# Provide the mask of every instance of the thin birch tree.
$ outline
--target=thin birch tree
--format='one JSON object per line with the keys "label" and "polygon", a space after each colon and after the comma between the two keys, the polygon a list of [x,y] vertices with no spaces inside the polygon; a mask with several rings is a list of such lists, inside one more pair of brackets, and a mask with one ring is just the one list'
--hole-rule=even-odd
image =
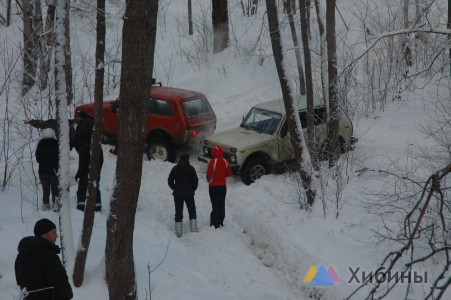
{"label": "thin birch tree", "polygon": [[293,11],[293,5],[295,5],[295,0],[285,0],[284,4],[287,14],[289,20],[290,30],[292,35],[293,43],[295,54],[297,65],[299,80],[300,95],[305,95],[306,93],[305,82],[303,62],[302,61],[299,42],[298,41],[296,29],[293,15],[295,12],[295,8]]}
{"label": "thin birch tree", "polygon": [[105,22],[105,0],[97,0],[96,57],[94,97],[94,127],[92,141],[91,158],[89,168],[89,177],[88,194],[84,214],[81,242],[77,251],[73,276],[74,285],[79,288],[83,282],[87,255],[89,248],[93,228],[94,220],[95,204],[97,197],[100,176],[101,152],[101,143],[103,131],[103,96],[104,74],[105,37],[106,33]]}
{"label": "thin birch tree", "polygon": [[318,149],[315,137],[314,127],[313,90],[312,65],[311,60],[309,40],[309,28],[310,24],[309,20],[309,15],[306,4],[307,4],[306,0],[300,0],[299,2],[301,25],[301,34],[303,46],[304,59],[305,63],[305,77],[306,83],[307,105],[307,111],[306,115],[307,119],[307,142],[309,146],[311,156],[313,165],[318,170],[318,160],[317,149]]}
{"label": "thin birch tree", "polygon": [[73,266],[74,258],[74,249],[70,211],[69,192],[70,187],[69,174],[69,151],[69,130],[67,100],[67,95],[64,66],[65,62],[65,53],[66,46],[65,31],[66,29],[65,24],[67,16],[66,11],[68,3],[66,0],[60,0],[56,2],[55,41],[55,99],[57,107],[57,117],[59,128],[59,198],[60,210],[59,214],[60,236],[63,262],[70,273]]}
{"label": "thin birch tree", "polygon": [[328,145],[329,167],[334,166],[339,157],[339,138],[338,134],[339,124],[337,90],[337,65],[336,42],[335,17],[335,12],[336,0],[327,0],[326,5],[326,31],[327,47],[328,69],[329,93],[329,111],[328,134]]}
{"label": "thin birch tree", "polygon": [[110,299],[137,299],[137,287],[133,254],[133,235],[136,210],[141,182],[145,125],[147,113],[146,105],[150,95],[156,35],[158,0],[138,0],[126,2],[126,8],[123,29],[121,83],[119,100],[120,104],[120,111],[118,115],[118,154],[117,158],[115,184],[110,205],[110,211],[107,220],[107,233],[105,255],[106,278]]}
{"label": "thin birch tree", "polygon": [[23,59],[23,83],[22,94],[25,95],[31,88],[35,84],[37,55],[36,48],[36,37],[37,35],[33,27],[33,22],[34,6],[33,1],[29,0],[25,0],[22,2],[23,14],[23,40],[24,44]]}
{"label": "thin birch tree", "polygon": [[279,29],[279,23],[276,2],[273,0],[266,0],[267,12],[272,47],[276,66],[279,78],[284,101],[291,141],[294,151],[297,168],[299,172],[301,180],[307,196],[307,201],[308,205],[312,206],[314,202],[316,193],[314,181],[314,177],[312,173],[312,165],[310,155],[308,151],[304,137],[300,119],[298,112],[297,102],[294,98],[286,75],[283,46]]}

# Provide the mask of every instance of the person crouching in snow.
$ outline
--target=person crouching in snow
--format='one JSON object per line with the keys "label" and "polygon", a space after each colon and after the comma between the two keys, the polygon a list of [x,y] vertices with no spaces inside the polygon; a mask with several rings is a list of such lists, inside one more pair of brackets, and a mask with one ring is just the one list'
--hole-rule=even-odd
{"label": "person crouching in snow", "polygon": [[191,232],[197,232],[196,208],[195,206],[194,195],[198,185],[198,179],[197,174],[193,166],[190,165],[189,160],[189,155],[185,152],[180,155],[179,163],[171,169],[168,179],[168,185],[173,191],[175,210],[175,232],[178,238],[182,236],[182,225],[184,202],[186,204],[189,214]]}
{"label": "person crouching in snow", "polygon": [[209,184],[209,192],[210,198],[212,205],[212,211],[210,217],[210,226],[214,226],[215,228],[219,228],[223,226],[223,222],[225,217],[225,209],[226,187],[226,178],[231,176],[231,167],[229,161],[223,157],[223,151],[221,147],[217,145],[211,152],[213,157],[210,161],[208,165],[206,176],[207,181]]}
{"label": "person crouching in snow", "polygon": [[58,174],[57,176],[59,165],[59,154],[58,143],[53,129],[47,128],[42,131],[39,142],[37,146],[35,156],[39,166],[38,172],[43,191],[43,210],[50,210],[49,196],[51,191],[52,196],[53,208],[55,211],[59,211],[58,195]]}

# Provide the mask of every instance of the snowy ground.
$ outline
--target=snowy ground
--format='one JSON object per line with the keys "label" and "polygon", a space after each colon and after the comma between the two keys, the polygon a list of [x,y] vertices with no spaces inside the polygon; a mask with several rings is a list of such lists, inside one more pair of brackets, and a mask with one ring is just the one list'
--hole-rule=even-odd
{"label": "snowy ground", "polygon": [[[361,207],[362,188],[375,188],[375,182],[362,176],[352,178],[343,191],[345,203],[339,217],[334,218],[333,203],[329,203],[330,210],[324,219],[321,204],[317,202],[311,214],[301,210],[295,199],[297,195],[287,174],[281,175],[270,175],[250,186],[245,186],[237,177],[228,180],[225,227],[218,230],[209,227],[209,214],[211,210],[205,178],[206,166],[196,160],[196,153],[192,150],[191,161],[197,170],[200,180],[199,188],[196,194],[196,202],[200,233],[189,233],[186,208],[183,238],[178,239],[173,232],[173,219],[174,211],[172,197],[166,182],[172,163],[144,160],[143,177],[137,214],[134,241],[136,271],[140,298],[145,299],[151,285],[153,299],[308,299],[311,294],[323,294],[325,299],[342,298],[356,287],[355,283],[348,284],[350,277],[349,267],[370,270],[384,254],[386,249],[378,247],[370,230],[382,225],[376,216],[370,215]],[[15,284],[13,266],[18,242],[23,236],[31,235],[35,221],[45,216],[57,223],[57,214],[50,212],[37,211],[28,201],[25,187],[22,203],[19,188],[11,187],[2,193],[0,205],[0,272],[2,276],[0,280],[1,299],[11,299],[19,293]],[[419,100],[397,110],[382,114],[374,120],[360,121],[358,135],[360,139],[352,156],[370,152],[374,157],[389,155],[393,156],[402,155],[410,143],[423,141],[422,135],[412,130],[423,110]],[[74,288],[75,299],[107,299],[107,289],[103,280],[103,258],[106,232],[105,228],[107,211],[96,215],[94,232],[88,257],[85,284],[80,288]],[[333,266],[341,280],[335,287],[313,288],[303,281],[311,265],[318,267],[322,265]],[[104,209],[112,192],[116,157],[108,152],[109,146],[104,146],[105,163],[102,170],[101,187]],[[71,204],[74,238],[80,235],[83,214],[75,209],[76,182],[71,187]],[[71,174],[76,171],[77,153],[71,152]],[[227,114],[214,106],[216,113],[227,118]],[[149,276],[148,265],[151,270],[157,267]]]}
{"label": "snowy ground", "polygon": [[[355,164],[348,169],[349,181],[344,187],[342,207],[336,219],[333,195],[329,195],[325,218],[321,202],[317,200],[311,212],[300,210],[294,180],[287,174],[266,176],[251,186],[246,186],[237,178],[228,179],[225,226],[220,230],[208,227],[211,208],[205,176],[206,166],[197,161],[198,149],[192,148],[190,161],[196,169],[200,180],[196,198],[199,233],[190,233],[185,207],[183,237],[177,238],[174,233],[174,207],[171,192],[167,185],[167,177],[173,165],[169,163],[144,160],[143,173],[134,234],[134,253],[139,298],[168,299],[313,299],[340,299],[351,293],[359,284],[347,282],[352,278],[349,268],[371,271],[393,245],[378,242],[371,230],[382,227],[381,219],[369,213],[362,205],[367,196],[364,191],[380,188],[381,183],[369,172],[357,176]],[[195,71],[192,65],[170,63],[169,70],[161,68],[162,61],[167,62],[161,53],[168,45],[170,39],[163,39],[164,32],[159,32],[158,37],[160,44],[159,61],[156,65],[156,73],[171,72],[170,85],[199,91],[206,94],[218,118],[217,133],[237,126],[252,105],[281,97],[279,82],[271,56],[263,67],[244,65],[229,51],[210,57],[209,67],[203,66]],[[346,157],[351,161],[364,161],[364,166],[370,168],[390,164],[396,159],[405,157],[412,144],[425,145],[430,142],[417,130],[417,124],[424,116],[423,95],[415,94],[404,102],[389,104],[385,112],[364,120],[354,120],[355,134],[359,139],[356,149]],[[0,196],[0,300],[11,300],[19,294],[14,275],[14,261],[17,254],[17,244],[21,238],[32,234],[34,223],[41,218],[49,218],[57,224],[58,217],[56,213],[35,210],[36,194],[32,187],[22,186],[15,180]],[[110,146],[103,145],[104,161],[100,186],[104,211],[95,215],[95,225],[88,255],[85,280],[81,288],[73,288],[75,299],[108,299],[108,293],[103,273],[108,202],[112,193],[116,159],[109,151]],[[319,268],[322,263],[327,269],[332,265],[340,279],[333,287],[311,287],[304,279],[311,266]],[[71,208],[75,246],[80,234],[83,214],[76,209],[76,181],[71,182]],[[75,24],[73,44],[90,48],[82,33],[84,28]],[[76,173],[78,161],[77,152],[71,151],[71,179]],[[11,32],[19,33],[20,21],[12,28],[0,33],[0,37],[11,39]],[[175,22],[167,11],[167,25]],[[420,285],[419,290],[427,290],[427,285]],[[41,191],[37,192],[41,202]]]}

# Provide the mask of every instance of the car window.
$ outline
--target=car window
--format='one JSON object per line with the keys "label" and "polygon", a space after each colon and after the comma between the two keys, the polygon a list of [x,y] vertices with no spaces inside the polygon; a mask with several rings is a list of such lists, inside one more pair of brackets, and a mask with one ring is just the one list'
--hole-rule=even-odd
{"label": "car window", "polygon": [[170,102],[168,101],[157,99],[151,99],[149,102],[149,111],[148,109],[149,114],[159,115],[164,116],[172,116],[172,107]]}
{"label": "car window", "polygon": [[314,125],[320,125],[326,123],[327,119],[327,114],[326,107],[321,107],[314,109]]}
{"label": "car window", "polygon": [[[320,125],[326,123],[327,119],[327,114],[326,107],[320,107],[314,109],[314,126]],[[299,115],[301,123],[302,128],[307,128],[307,112],[304,110],[299,113]]]}
{"label": "car window", "polygon": [[188,118],[192,118],[207,114],[211,114],[211,110],[205,99],[199,98],[195,99],[194,99],[183,102],[183,106],[185,111]]}
{"label": "car window", "polygon": [[252,108],[247,115],[240,126],[248,129],[252,129],[261,132],[265,133],[272,134],[278,126],[280,122],[281,118],[281,114],[268,111],[256,108]]}

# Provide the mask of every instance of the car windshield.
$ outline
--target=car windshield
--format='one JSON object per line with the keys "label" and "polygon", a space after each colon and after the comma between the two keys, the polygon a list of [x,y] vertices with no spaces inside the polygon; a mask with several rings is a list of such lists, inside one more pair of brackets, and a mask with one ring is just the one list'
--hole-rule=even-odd
{"label": "car windshield", "polygon": [[270,134],[274,133],[279,124],[282,116],[278,113],[273,112],[256,108],[252,108],[247,115],[239,127],[243,127],[247,129],[250,129],[265,133]]}
{"label": "car windshield", "polygon": [[208,104],[205,100],[201,98],[196,98],[198,99],[194,99],[183,102],[183,106],[185,111],[188,118],[192,118],[207,114],[211,114],[211,110]]}

